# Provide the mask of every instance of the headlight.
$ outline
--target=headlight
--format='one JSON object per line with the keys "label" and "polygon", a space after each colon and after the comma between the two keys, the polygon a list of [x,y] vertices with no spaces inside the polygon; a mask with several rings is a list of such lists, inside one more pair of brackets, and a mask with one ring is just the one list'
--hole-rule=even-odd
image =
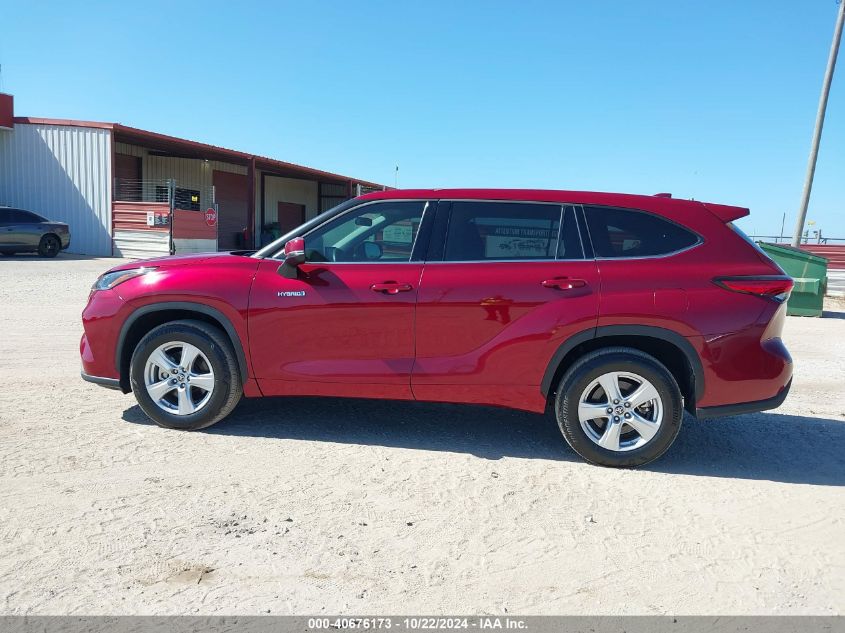
{"label": "headlight", "polygon": [[139,267],[139,268],[120,270],[106,273],[99,277],[93,286],[91,290],[103,290],[110,289],[130,279],[147,274],[155,270],[155,267]]}

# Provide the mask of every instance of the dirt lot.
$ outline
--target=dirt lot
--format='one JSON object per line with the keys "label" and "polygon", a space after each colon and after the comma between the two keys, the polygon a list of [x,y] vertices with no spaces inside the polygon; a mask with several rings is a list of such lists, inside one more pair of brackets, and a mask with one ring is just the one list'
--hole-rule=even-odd
{"label": "dirt lot", "polygon": [[505,410],[454,406],[319,399],[243,401],[229,420],[204,432],[189,434],[161,429],[148,422],[132,398],[82,382],[79,377],[80,313],[95,276],[118,261],[61,256],[52,262],[26,256],[0,261],[0,535],[0,612],[18,614],[343,613],[643,614],[844,613],[845,597],[845,310],[837,305],[824,319],[789,318],[784,336],[797,362],[794,389],[785,405],[774,412],[703,422],[688,419],[673,449],[661,461],[640,471],[616,471],[586,465],[568,449],[550,418]]}

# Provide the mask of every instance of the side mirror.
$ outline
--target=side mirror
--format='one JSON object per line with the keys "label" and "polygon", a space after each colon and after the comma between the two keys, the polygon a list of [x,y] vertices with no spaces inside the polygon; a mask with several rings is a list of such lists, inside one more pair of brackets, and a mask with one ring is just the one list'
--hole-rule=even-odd
{"label": "side mirror", "polygon": [[296,237],[286,242],[284,249],[285,259],[285,263],[290,265],[296,267],[305,262],[305,251],[304,238],[300,237]]}
{"label": "side mirror", "polygon": [[279,274],[288,278],[296,278],[297,274],[297,269],[301,264],[305,262],[305,250],[304,239],[301,237],[291,238],[285,245],[284,250],[284,262],[278,269]]}
{"label": "side mirror", "polygon": [[371,261],[379,260],[383,254],[383,249],[379,243],[366,241],[363,244],[363,251],[364,259]]}

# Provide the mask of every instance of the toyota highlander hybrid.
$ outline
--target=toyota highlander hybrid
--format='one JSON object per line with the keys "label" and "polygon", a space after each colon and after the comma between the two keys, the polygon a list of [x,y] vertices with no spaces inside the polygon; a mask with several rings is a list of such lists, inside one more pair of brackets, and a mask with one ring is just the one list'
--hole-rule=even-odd
{"label": "toyota highlander hybrid", "polygon": [[145,414],[164,427],[189,430],[205,428],[225,418],[243,396],[336,396],[494,405],[539,413],[552,410],[565,440],[587,461],[608,466],[637,466],[654,460],[668,449],[679,432],[684,410],[703,418],[772,409],[782,403],[791,387],[792,361],[780,337],[792,280],[732,223],[749,213],[746,208],[653,196],[564,191],[455,189],[382,191],[352,199],[318,216],[257,252],[231,252],[168,257],[119,265],[96,280],[83,315],[84,333],[80,346],[84,380],[133,393]]}

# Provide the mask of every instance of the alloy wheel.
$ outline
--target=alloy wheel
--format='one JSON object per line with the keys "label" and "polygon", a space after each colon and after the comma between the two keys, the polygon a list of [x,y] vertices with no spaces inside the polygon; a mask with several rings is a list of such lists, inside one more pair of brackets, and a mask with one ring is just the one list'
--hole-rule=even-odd
{"label": "alloy wheel", "polygon": [[51,257],[58,253],[60,248],[60,244],[56,238],[51,236],[45,236],[42,243],[41,252],[42,256]]}
{"label": "alloy wheel", "polygon": [[608,372],[593,380],[582,393],[578,405],[578,416],[581,427],[589,439],[602,448],[616,452],[623,452],[640,448],[649,442],[657,433],[663,420],[664,408],[660,394],[651,382],[638,374],[627,372]]}
{"label": "alloy wheel", "polygon": [[205,406],[211,398],[214,388],[215,376],[209,360],[197,347],[186,342],[174,341],[161,345],[152,352],[146,361],[144,373],[144,380],[147,393],[157,406],[170,414],[183,416],[194,414]]}

